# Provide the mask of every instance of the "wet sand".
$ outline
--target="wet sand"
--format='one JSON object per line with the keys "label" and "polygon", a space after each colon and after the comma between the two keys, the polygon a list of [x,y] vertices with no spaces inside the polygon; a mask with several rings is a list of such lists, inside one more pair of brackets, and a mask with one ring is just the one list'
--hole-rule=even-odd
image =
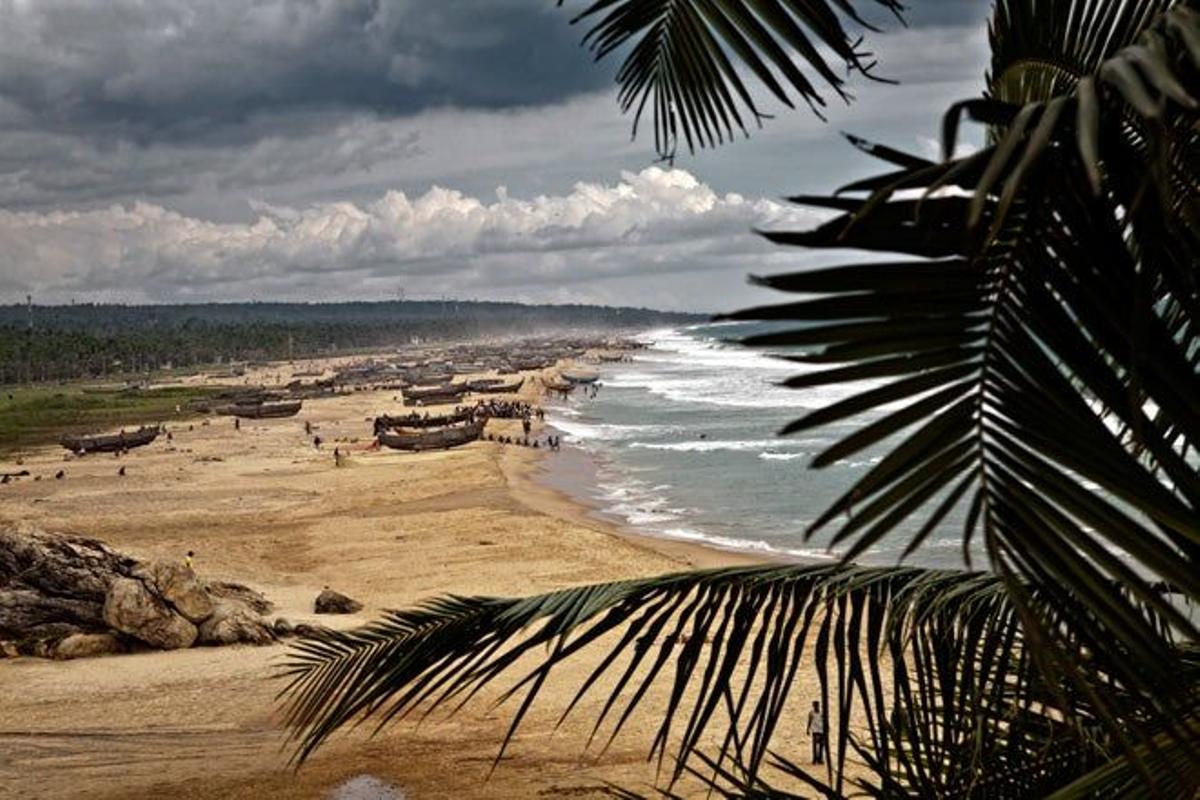
{"label": "wet sand", "polygon": [[[64,460],[64,450],[50,446],[25,455],[25,468],[48,477],[0,487],[0,524],[24,524],[93,536],[141,558],[178,559],[195,549],[197,569],[204,577],[240,581],[263,591],[277,606],[274,616],[345,627],[366,623],[380,612],[441,594],[518,595],[696,567],[749,563],[751,558],[692,545],[630,536],[533,478],[543,464],[552,469],[555,453],[484,442],[437,453],[369,452],[372,416],[401,408],[385,390],[307,401],[298,417],[244,422],[236,432],[231,417],[170,425],[174,435],[120,458],[100,456]],[[493,708],[491,700],[523,674],[515,670],[452,718],[439,711],[419,725],[404,720],[371,738],[372,725],[339,734],[299,771],[291,770],[275,697],[282,684],[272,677],[287,644],[147,653],[67,662],[15,659],[0,664],[0,797],[29,798],[324,798],[355,776],[372,775],[412,797],[604,797],[607,782],[649,793],[657,765],[645,763],[663,699],[651,696],[609,750],[583,748],[606,694],[592,694],[557,732],[553,724],[602,652],[598,649],[568,664],[548,684],[499,767],[490,769],[516,703]],[[311,601],[325,585],[363,601],[363,612],[349,617],[314,616]],[[795,742],[796,754],[808,746],[799,709],[778,736]],[[795,690],[798,705],[818,695],[811,674]],[[318,452],[303,432],[306,420],[326,442]],[[518,432],[517,422],[492,421],[489,432]],[[345,467],[334,467],[333,447],[351,452]],[[65,480],[49,478],[61,467]]]}

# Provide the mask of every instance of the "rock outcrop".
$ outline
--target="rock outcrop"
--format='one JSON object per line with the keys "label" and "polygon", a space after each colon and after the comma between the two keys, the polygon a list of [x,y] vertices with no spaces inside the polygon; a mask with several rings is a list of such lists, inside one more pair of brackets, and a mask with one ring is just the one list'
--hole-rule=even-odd
{"label": "rock outcrop", "polygon": [[347,596],[326,587],[316,598],[314,604],[314,612],[320,614],[352,614],[362,610],[363,604]]}
{"label": "rock outcrop", "polygon": [[192,569],[184,565],[165,562],[153,562],[148,564],[141,564],[134,571],[134,575],[156,595],[168,604],[175,611],[193,623],[199,623],[211,616],[215,608],[214,603],[204,583],[199,580]]}
{"label": "rock outcrop", "polygon": [[101,613],[112,578],[129,574],[137,562],[94,540],[75,536],[0,529],[0,639],[12,640],[57,638],[78,632],[99,633],[109,630]]}
{"label": "rock outcrop", "polygon": [[141,580],[134,578],[116,578],[110,586],[103,609],[104,620],[116,631],[129,635],[149,645],[162,649],[178,649],[190,647],[196,640],[198,633],[196,626],[155,593]]}
{"label": "rock outcrop", "polygon": [[53,658],[64,660],[115,654],[127,652],[129,648],[125,641],[117,635],[108,633],[93,634],[83,633],[75,633],[67,636],[57,641],[49,648],[48,655]]}
{"label": "rock outcrop", "polygon": [[273,606],[262,594],[239,584],[204,581],[185,564],[156,561],[139,562],[93,539],[33,530],[0,529],[0,653],[65,659],[124,652],[141,646],[172,650],[200,644],[269,643],[276,635],[271,622],[263,617]]}
{"label": "rock outcrop", "polygon": [[239,643],[268,644],[275,639],[274,631],[270,623],[259,614],[247,607],[230,603],[224,603],[217,606],[213,613],[199,625],[199,642],[203,644],[218,645]]}

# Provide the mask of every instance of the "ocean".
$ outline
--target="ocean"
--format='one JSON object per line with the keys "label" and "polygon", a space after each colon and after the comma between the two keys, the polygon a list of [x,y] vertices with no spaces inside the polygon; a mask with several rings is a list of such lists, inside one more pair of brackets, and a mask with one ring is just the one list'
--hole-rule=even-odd
{"label": "ocean", "polygon": [[[784,378],[816,367],[780,360],[781,349],[758,350],[723,341],[750,333],[756,326],[738,323],[653,331],[642,337],[648,348],[632,352],[630,362],[600,364],[600,388],[594,398],[578,390],[567,400],[547,404],[548,419],[561,433],[565,448],[576,448],[587,454],[592,475],[581,481],[573,469],[556,481],[553,458],[548,460],[547,479],[557,488],[573,493],[601,514],[645,535],[704,543],[716,547],[804,561],[836,559],[842,550],[829,544],[840,523],[836,520],[806,540],[805,529],[887,452],[888,442],[819,470],[809,468],[809,461],[824,448],[886,411],[879,411],[783,438],[776,434],[786,423],[810,411],[867,388],[870,383],[793,390],[778,385]],[[962,567],[961,532],[965,509],[957,509],[906,563],[934,567]],[[895,564],[921,519],[920,515],[857,559],[861,564]]]}

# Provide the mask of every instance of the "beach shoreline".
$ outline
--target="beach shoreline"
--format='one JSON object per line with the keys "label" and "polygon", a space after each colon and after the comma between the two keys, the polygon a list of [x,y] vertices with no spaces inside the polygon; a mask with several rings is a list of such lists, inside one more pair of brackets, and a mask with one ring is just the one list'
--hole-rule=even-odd
{"label": "beach shoreline", "polygon": [[[140,559],[174,560],[195,549],[197,569],[205,578],[241,582],[265,593],[288,621],[351,627],[438,595],[520,596],[585,584],[645,577],[690,569],[762,563],[755,556],[631,533],[539,477],[566,453],[484,441],[448,451],[402,453],[369,449],[371,416],[396,406],[391,390],[353,392],[306,402],[299,417],[234,424],[229,418],[171,423],[172,437],[124,455],[76,458],[51,445],[26,452],[23,466],[46,480],[26,479],[0,487],[0,524],[90,535]],[[275,675],[288,644],[161,651],[61,662],[22,658],[0,661],[0,693],[11,699],[0,707],[0,783],[22,797],[326,798],[343,782],[367,773],[401,789],[409,799],[446,796],[516,798],[561,794],[603,797],[608,781],[635,787],[654,784],[654,766],[644,760],[656,721],[653,704],[631,719],[619,742],[603,754],[586,750],[587,734],[603,699],[595,694],[556,732],[556,719],[595,662],[591,653],[560,666],[497,771],[490,766],[513,709],[490,707],[506,680],[457,715],[421,726],[401,723],[372,738],[360,730],[337,735],[298,772],[289,768]],[[315,616],[311,600],[326,585],[365,603],[362,613],[342,617]],[[495,420],[496,435],[518,434],[519,421]],[[307,423],[327,441],[319,451],[303,433]],[[340,468],[331,457],[334,445],[346,455]]]}
{"label": "beach shoreline", "polygon": [[608,512],[597,502],[592,501],[584,492],[562,487],[562,482],[550,479],[549,475],[560,455],[592,461],[595,457],[581,450],[555,454],[540,449],[528,452],[530,457],[501,463],[507,478],[521,502],[538,511],[621,540],[641,549],[678,562],[683,569],[704,569],[766,563],[773,563],[774,559],[762,558],[753,553],[721,548],[701,541],[682,541],[642,532],[635,526]]}

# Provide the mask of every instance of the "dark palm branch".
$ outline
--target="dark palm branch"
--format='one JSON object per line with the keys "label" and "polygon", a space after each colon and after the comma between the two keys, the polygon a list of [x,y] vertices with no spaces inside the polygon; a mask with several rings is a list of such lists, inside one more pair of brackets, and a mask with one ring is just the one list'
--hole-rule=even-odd
{"label": "dark palm branch", "polygon": [[[819,366],[786,382],[795,388],[872,378],[889,382],[809,415],[786,427],[791,433],[875,410],[875,420],[815,458],[818,468],[891,437],[902,436],[882,460],[814,523],[813,530],[851,514],[834,537],[852,559],[912,518],[907,552],[913,551],[960,506],[964,553],[981,540],[992,569],[1013,582],[1013,600],[1021,604],[1021,580],[1096,611],[1093,626],[1070,635],[1028,617],[1044,639],[1043,667],[1070,676],[1075,646],[1122,648],[1130,667],[1116,678],[1135,698],[1170,716],[1176,701],[1190,704],[1193,687],[1181,686],[1164,631],[1146,623],[1145,607],[1190,639],[1197,634],[1179,602],[1200,600],[1200,478],[1195,447],[1200,438],[1200,350],[1196,228],[1188,221],[1197,204],[1196,101],[1186,87],[1198,86],[1200,17],[1189,4],[1161,2],[1050,4],[1064,11],[1060,22],[1035,0],[1009,0],[998,7],[991,98],[965,108],[991,121],[993,144],[976,154],[939,163],[904,163],[901,169],[846,187],[838,196],[794,199],[845,212],[814,231],[766,234],[781,244],[905,253],[909,260],[862,263],[760,279],[766,286],[807,296],[799,302],[744,311],[732,318],[796,320],[806,327],[756,338],[751,343],[802,347],[794,360]],[[1124,711],[1096,696],[1099,712],[1114,723]],[[1099,44],[1065,51],[1061,41],[1073,35]]]}
{"label": "dark palm branch", "polygon": [[[505,747],[554,667],[590,646],[600,660],[563,716],[591,691],[606,698],[593,735],[616,736],[635,707],[657,685],[667,694],[667,708],[650,749],[661,761],[670,749],[678,754],[669,774],[676,779],[685,769],[755,778],[770,759],[768,745],[783,715],[800,713],[789,701],[795,676],[802,670],[820,676],[832,728],[830,769],[820,791],[841,796],[847,759],[865,759],[877,777],[859,787],[877,795],[971,795],[983,768],[1023,768],[1025,780],[1045,788],[1063,785],[1102,761],[1106,742],[1089,714],[1089,698],[1071,695],[1072,714],[1059,704],[1062,693],[1043,685],[1003,578],[984,574],[904,568],[762,566],[688,573],[570,589],[522,599],[445,598],[410,611],[392,612],[362,631],[326,632],[295,647],[285,670],[292,678],[285,692],[302,760],[342,725],[366,718],[385,722],[439,706],[457,707],[525,656],[544,652],[537,666],[503,693],[518,703]],[[1068,615],[1089,613],[1083,608],[1044,604],[1039,591],[1030,587],[1026,601],[1061,624],[1076,627]],[[705,732],[723,730],[707,770],[689,762],[689,755],[714,744]],[[1099,680],[1116,666],[1100,651],[1087,669]]]}
{"label": "dark palm branch", "polygon": [[[760,125],[765,116],[739,67],[751,73],[778,102],[793,108],[792,96],[799,96],[816,114],[825,101],[816,82],[825,84],[843,99],[848,99],[844,81],[820,49],[822,45],[850,71],[868,75],[874,63],[844,28],[843,19],[868,29],[872,27],[858,16],[853,0],[593,0],[571,20],[592,25],[583,42],[599,60],[615,53],[625,53],[617,77],[621,110],[634,113],[634,133],[647,104],[653,116],[656,149],[662,158],[673,158],[681,136],[689,151],[733,140],[735,130],[746,134],[748,120]],[[898,15],[903,7],[898,0],[870,0]],[[820,78],[812,79],[793,61],[798,55]]]}

